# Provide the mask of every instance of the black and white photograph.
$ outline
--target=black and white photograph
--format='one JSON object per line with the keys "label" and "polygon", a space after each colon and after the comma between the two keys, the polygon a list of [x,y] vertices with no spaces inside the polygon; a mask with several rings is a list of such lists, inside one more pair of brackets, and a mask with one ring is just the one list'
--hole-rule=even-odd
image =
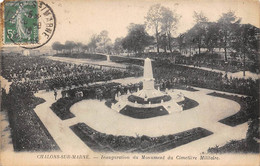
{"label": "black and white photograph", "polygon": [[1,143],[0,158],[0,166],[34,166],[65,165],[69,166],[108,165],[224,165],[258,166],[260,162],[259,156],[260,132],[259,128],[260,24],[260,1],[255,0],[125,0],[6,0],[1,3],[0,14],[0,83],[1,87],[0,96],[1,109],[0,114]]}

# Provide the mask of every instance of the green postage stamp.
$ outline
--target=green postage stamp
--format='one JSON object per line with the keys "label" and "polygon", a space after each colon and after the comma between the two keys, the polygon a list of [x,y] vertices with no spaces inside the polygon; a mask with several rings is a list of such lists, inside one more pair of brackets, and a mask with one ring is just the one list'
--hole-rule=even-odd
{"label": "green postage stamp", "polygon": [[20,44],[34,44],[38,43],[39,39],[38,33],[38,8],[37,1],[35,0],[31,0],[29,1],[9,1],[5,2],[4,9],[4,20],[5,18],[4,27],[4,43],[7,44],[13,44],[11,43]]}

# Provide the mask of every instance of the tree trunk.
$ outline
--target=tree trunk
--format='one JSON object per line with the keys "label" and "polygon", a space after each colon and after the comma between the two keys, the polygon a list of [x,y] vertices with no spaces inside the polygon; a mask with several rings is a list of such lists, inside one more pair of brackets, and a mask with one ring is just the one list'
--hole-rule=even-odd
{"label": "tree trunk", "polygon": [[245,77],[246,64],[245,63],[245,53],[243,53],[243,76]]}
{"label": "tree trunk", "polygon": [[227,50],[226,45],[224,49],[225,55],[224,53],[225,57],[225,61],[227,61]]}
{"label": "tree trunk", "polygon": [[171,33],[168,33],[168,46],[171,53],[172,53],[171,40]]}
{"label": "tree trunk", "polygon": [[225,30],[225,38],[224,45],[225,43],[224,48],[224,49],[225,55],[224,53],[225,57],[225,61],[227,61],[227,33],[226,35],[227,32]]}
{"label": "tree trunk", "polygon": [[192,53],[191,50],[191,44],[190,46],[190,58]]}
{"label": "tree trunk", "polygon": [[201,38],[199,36],[198,40],[198,44],[199,54],[200,56],[201,43]]}
{"label": "tree trunk", "polygon": [[156,29],[156,41],[157,49],[157,53],[159,53],[159,34],[157,26]]}

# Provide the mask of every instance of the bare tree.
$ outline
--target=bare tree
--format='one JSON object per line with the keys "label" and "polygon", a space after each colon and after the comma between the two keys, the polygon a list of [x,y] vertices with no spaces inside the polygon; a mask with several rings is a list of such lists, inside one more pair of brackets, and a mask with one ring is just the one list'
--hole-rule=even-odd
{"label": "bare tree", "polygon": [[206,24],[208,23],[208,19],[204,14],[204,13],[200,11],[201,12],[198,12],[194,11],[193,17],[195,22],[195,26],[191,29],[191,31],[193,38],[193,44],[194,42],[197,46],[199,50],[199,55],[201,52],[201,48],[202,48],[204,43],[203,41],[206,37],[205,38],[206,32]]}
{"label": "bare tree", "polygon": [[169,9],[170,8],[163,7],[161,8],[162,12],[162,20],[161,18],[162,26],[162,32],[167,36],[168,44],[168,46],[171,53],[172,51],[172,46],[171,48],[172,40],[172,33],[174,33],[177,28],[177,25],[179,21],[180,17],[176,12]]}
{"label": "bare tree", "polygon": [[92,35],[89,44],[88,42],[88,47],[91,52],[95,52],[98,45],[97,45],[100,40],[98,35],[94,34],[95,35]]}
{"label": "bare tree", "polygon": [[98,36],[99,40],[99,42],[97,44],[98,47],[96,48],[100,50],[99,51],[103,52],[103,53],[107,52],[108,53],[111,48],[112,43],[111,40],[108,35],[109,34],[108,31],[104,30],[103,31],[102,30]]}
{"label": "bare tree", "polygon": [[218,22],[220,25],[220,30],[219,35],[220,33],[220,37],[222,40],[222,47],[224,48],[225,54],[225,60],[227,60],[227,50],[230,46],[231,45],[231,41],[233,33],[232,27],[233,25],[231,24],[235,24],[240,23],[241,19],[240,19],[236,17],[234,12],[232,11],[230,11],[226,13],[223,13],[221,17],[219,18]]}
{"label": "bare tree", "polygon": [[151,6],[148,12],[146,17],[144,18],[146,19],[145,23],[147,28],[152,29],[155,31],[155,35],[157,48],[157,53],[159,53],[159,36],[161,28],[162,12],[161,8],[162,8],[160,4],[156,4],[152,6]]}
{"label": "bare tree", "polygon": [[194,11],[193,16],[195,23],[198,24],[196,23],[208,22],[208,18],[206,17],[202,11],[198,12]]}

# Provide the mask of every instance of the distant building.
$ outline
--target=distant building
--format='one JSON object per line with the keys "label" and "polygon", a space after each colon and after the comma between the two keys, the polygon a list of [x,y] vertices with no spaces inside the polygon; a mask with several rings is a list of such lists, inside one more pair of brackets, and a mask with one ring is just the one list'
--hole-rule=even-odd
{"label": "distant building", "polygon": [[30,55],[30,51],[28,49],[24,49],[26,50],[23,50],[23,55],[25,56],[29,56]]}
{"label": "distant building", "polygon": [[42,47],[38,49],[28,49],[17,46],[5,46],[1,48],[1,53],[6,54],[11,54],[9,55],[18,54],[26,56],[31,56],[48,55],[53,55],[54,53],[54,51],[49,47]]}

